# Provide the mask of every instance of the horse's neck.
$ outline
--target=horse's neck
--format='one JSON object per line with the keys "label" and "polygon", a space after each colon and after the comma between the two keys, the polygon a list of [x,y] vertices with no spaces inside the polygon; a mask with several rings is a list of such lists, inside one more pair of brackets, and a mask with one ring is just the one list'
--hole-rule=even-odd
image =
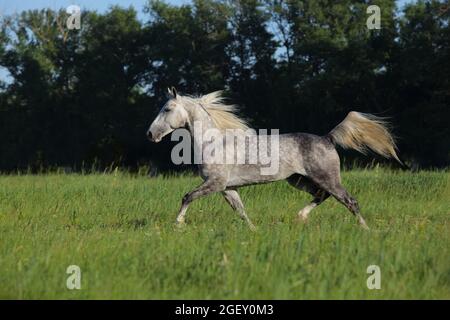
{"label": "horse's neck", "polygon": [[196,106],[188,110],[189,115],[189,119],[188,128],[192,136],[194,145],[198,147],[203,148],[203,136],[206,130],[213,129],[217,129],[217,128],[213,121],[205,109],[200,106]]}

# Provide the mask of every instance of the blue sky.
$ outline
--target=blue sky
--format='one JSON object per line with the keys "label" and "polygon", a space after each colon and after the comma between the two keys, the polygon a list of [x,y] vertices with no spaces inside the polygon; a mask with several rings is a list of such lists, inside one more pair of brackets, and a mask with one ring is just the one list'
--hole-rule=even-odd
{"label": "blue sky", "polygon": [[[66,8],[70,5],[79,5],[82,9],[96,10],[100,12],[105,12],[111,5],[118,5],[125,7],[133,6],[137,11],[141,19],[142,16],[142,10],[147,2],[147,0],[18,0],[14,1],[10,0],[0,0],[0,14],[11,14],[20,12],[24,10],[49,8],[54,9]],[[191,2],[188,0],[165,0],[166,2],[178,5]]]}
{"label": "blue sky", "polygon": [[[147,0],[14,0],[0,0],[0,14],[8,14],[17,13],[24,10],[33,9],[40,9],[45,8],[58,9],[62,7],[65,8],[72,4],[76,4],[85,9],[96,10],[102,12],[108,9],[112,5],[119,5],[125,7],[132,5],[136,8],[138,12],[142,12],[143,7],[147,2]],[[188,0],[166,0],[166,2],[178,5],[191,2]],[[406,3],[413,1],[411,0],[398,0],[397,3],[401,6]]]}

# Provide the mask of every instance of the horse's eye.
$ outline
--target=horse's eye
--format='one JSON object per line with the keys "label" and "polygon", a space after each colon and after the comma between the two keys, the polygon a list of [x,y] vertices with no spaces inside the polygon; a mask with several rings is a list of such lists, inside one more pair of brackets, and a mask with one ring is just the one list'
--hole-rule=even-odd
{"label": "horse's eye", "polygon": [[163,111],[165,113],[169,112],[171,110],[168,108],[164,108]]}

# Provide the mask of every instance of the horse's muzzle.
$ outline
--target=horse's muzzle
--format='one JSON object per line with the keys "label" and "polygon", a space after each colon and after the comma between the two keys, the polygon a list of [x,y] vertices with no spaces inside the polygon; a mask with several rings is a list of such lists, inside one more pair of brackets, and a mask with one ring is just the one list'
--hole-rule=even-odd
{"label": "horse's muzzle", "polygon": [[149,130],[147,133],[147,138],[152,142],[157,143],[161,141],[161,135],[160,135],[157,133],[156,135],[152,134],[153,133]]}
{"label": "horse's muzzle", "polygon": [[153,136],[150,130],[148,130],[146,134],[148,139],[152,142],[154,142]]}

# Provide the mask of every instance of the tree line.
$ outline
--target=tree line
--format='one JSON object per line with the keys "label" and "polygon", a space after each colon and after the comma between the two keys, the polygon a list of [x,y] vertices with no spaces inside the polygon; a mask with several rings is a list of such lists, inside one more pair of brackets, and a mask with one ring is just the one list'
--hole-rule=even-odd
{"label": "tree line", "polygon": [[[0,66],[9,76],[0,82],[0,171],[9,171],[27,168],[105,166],[112,164],[132,167],[149,164],[162,170],[172,168],[169,151],[174,142],[165,141],[157,145],[147,142],[145,133],[150,123],[165,101],[167,87],[175,86],[180,93],[200,94],[223,89],[230,101],[241,106],[241,113],[256,128],[279,128],[281,132],[301,131],[325,135],[352,110],[373,113],[391,118],[401,157],[407,163],[421,167],[447,167],[450,159],[449,111],[450,107],[450,47],[449,10],[447,1],[418,1],[400,8],[391,0],[366,1],[362,0],[195,0],[190,4],[178,6],[152,0],[147,3],[141,20],[134,8],[111,7],[107,12],[82,11],[80,30],[69,30],[66,25],[67,12],[47,9],[24,11],[18,15],[0,17]],[[379,5],[381,28],[369,30],[366,24],[369,15],[366,10],[369,5]],[[348,160],[354,156],[347,152]]]}

